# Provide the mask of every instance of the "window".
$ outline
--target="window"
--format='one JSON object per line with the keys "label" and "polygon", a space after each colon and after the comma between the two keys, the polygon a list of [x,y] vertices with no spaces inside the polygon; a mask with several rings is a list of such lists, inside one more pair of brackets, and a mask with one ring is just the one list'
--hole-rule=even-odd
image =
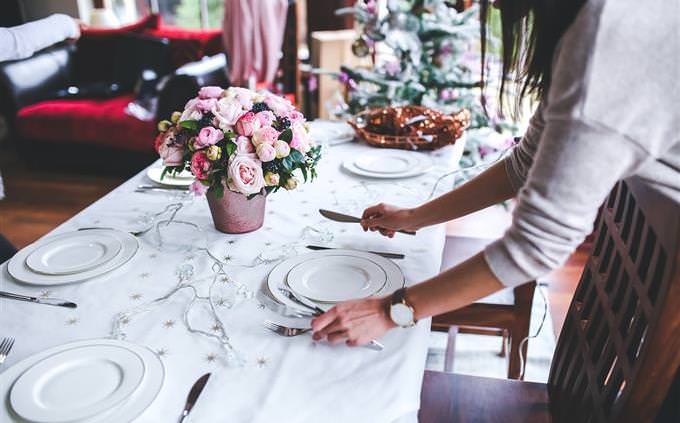
{"label": "window", "polygon": [[221,27],[224,10],[224,0],[151,0],[151,9],[159,12],[163,20],[164,24],[184,28],[202,28],[204,29]]}

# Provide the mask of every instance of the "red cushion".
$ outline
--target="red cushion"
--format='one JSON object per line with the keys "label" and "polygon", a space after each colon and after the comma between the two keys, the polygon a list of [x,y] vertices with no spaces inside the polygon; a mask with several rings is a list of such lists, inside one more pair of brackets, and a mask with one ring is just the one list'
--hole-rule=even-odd
{"label": "red cushion", "polygon": [[179,28],[160,25],[159,27],[151,28],[145,30],[143,34],[155,37],[168,39],[170,43],[172,62],[175,67],[179,67],[190,62],[196,61],[207,55],[212,55],[217,54],[223,51],[222,42],[222,34],[221,30],[196,30]]}
{"label": "red cushion", "polygon": [[127,95],[109,99],[50,100],[28,106],[20,110],[17,117],[17,130],[20,136],[26,139],[54,142],[66,142],[111,147],[119,149],[148,152],[153,151],[153,142],[156,130],[154,122],[141,121],[125,113],[125,109],[128,103],[133,100],[133,96]]}

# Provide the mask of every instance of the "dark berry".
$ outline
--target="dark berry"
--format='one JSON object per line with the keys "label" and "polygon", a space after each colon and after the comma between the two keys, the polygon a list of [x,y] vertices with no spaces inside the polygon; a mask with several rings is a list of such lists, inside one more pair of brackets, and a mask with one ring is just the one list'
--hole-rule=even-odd
{"label": "dark berry", "polygon": [[211,126],[214,117],[213,113],[209,112],[205,114],[204,114],[200,120],[199,121],[199,128],[202,128],[207,126]]}
{"label": "dark berry", "polygon": [[258,113],[263,111],[270,110],[266,103],[262,102],[257,102],[259,103],[254,103],[252,109],[250,110],[254,113]]}
{"label": "dark berry", "polygon": [[279,117],[273,125],[276,130],[281,132],[282,131],[290,127],[291,125],[289,118],[285,117]]}

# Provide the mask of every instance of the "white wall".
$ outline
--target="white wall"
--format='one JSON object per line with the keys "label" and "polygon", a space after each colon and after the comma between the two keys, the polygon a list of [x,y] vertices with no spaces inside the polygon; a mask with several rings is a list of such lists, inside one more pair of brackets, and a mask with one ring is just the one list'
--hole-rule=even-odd
{"label": "white wall", "polygon": [[43,18],[54,13],[64,13],[79,19],[85,14],[81,15],[81,11],[79,7],[79,3],[92,3],[88,0],[23,0],[23,6],[27,21]]}

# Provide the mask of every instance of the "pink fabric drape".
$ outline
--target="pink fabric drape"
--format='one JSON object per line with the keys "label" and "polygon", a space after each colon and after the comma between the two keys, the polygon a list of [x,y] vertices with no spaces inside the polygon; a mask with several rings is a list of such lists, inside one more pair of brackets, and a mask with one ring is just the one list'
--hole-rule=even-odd
{"label": "pink fabric drape", "polygon": [[223,31],[224,43],[228,56],[230,69],[229,76],[232,85],[246,86],[251,77],[258,82],[273,82],[278,65],[283,39],[289,0],[225,0],[225,13],[223,23]]}

